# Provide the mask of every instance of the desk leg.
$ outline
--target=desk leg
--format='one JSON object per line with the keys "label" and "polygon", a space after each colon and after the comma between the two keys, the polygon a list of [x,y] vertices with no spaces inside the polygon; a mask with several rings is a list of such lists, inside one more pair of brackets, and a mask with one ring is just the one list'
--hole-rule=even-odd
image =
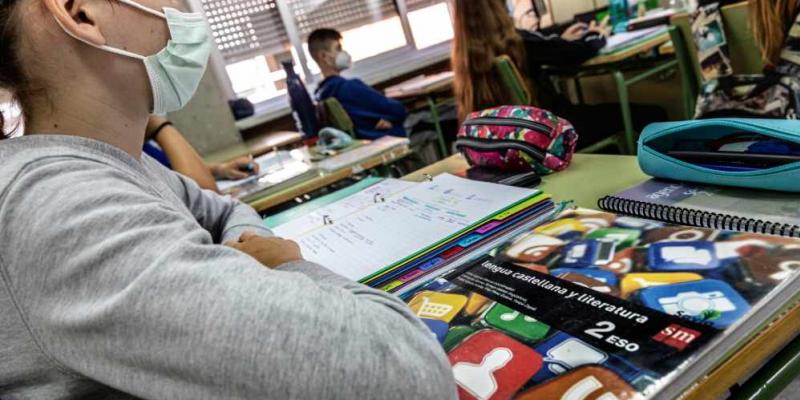
{"label": "desk leg", "polygon": [[636,151],[636,141],[634,128],[632,118],[628,88],[644,80],[670,69],[674,68],[678,66],[678,60],[673,60],[668,62],[663,63],[627,80],[624,75],[620,70],[614,70],[613,76],[617,86],[622,113],[625,131],[625,144],[627,153],[633,155]]}
{"label": "desk leg", "polygon": [[692,95],[690,84],[688,81],[688,77],[681,75],[682,91],[683,95],[685,119],[690,120],[694,118],[695,110],[694,109],[696,99]]}
{"label": "desk leg", "polygon": [[624,75],[621,71],[615,70],[613,73],[613,77],[616,83],[624,126],[624,140],[622,150],[625,154],[635,154],[634,139],[634,128],[632,119],[628,87],[628,82],[626,82]]}
{"label": "desk leg", "polygon": [[445,159],[448,155],[448,153],[443,135],[443,131],[441,125],[440,118],[437,106],[435,100],[432,96],[427,96],[426,99],[428,103],[431,113],[437,135],[437,138],[441,159]]}
{"label": "desk leg", "polygon": [[584,93],[582,89],[581,79],[578,75],[574,79],[575,90],[577,96],[578,104],[582,105],[585,104],[585,100]]}

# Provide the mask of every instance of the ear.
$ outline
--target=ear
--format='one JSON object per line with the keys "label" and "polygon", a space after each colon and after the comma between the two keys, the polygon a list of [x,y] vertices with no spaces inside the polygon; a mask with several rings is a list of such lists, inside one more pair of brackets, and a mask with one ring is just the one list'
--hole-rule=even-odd
{"label": "ear", "polygon": [[71,34],[79,39],[95,45],[104,45],[107,41],[96,22],[96,18],[100,11],[98,1],[90,0],[43,0],[44,4],[61,26]]}

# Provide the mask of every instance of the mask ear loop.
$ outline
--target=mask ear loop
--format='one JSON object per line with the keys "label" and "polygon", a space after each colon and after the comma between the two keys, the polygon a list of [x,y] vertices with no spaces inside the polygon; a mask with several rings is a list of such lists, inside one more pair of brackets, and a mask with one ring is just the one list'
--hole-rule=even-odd
{"label": "mask ear loop", "polygon": [[[62,29],[67,34],[75,39],[93,47],[112,53],[144,61],[147,57],[121,49],[116,48],[106,45],[97,45],[79,37],[67,29],[60,20],[53,15],[56,22]],[[144,12],[166,20],[166,15],[163,13],[149,8],[130,0],[117,0],[122,3]]]}
{"label": "mask ear loop", "polygon": [[131,0],[117,0],[120,2],[155,16],[166,20],[166,15],[162,12],[157,11],[150,8],[142,5]]}

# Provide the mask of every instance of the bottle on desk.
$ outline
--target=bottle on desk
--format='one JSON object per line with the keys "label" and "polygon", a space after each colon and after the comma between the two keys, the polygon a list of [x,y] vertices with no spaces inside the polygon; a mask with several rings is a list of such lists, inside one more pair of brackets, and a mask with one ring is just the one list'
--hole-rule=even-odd
{"label": "bottle on desk", "polygon": [[628,0],[609,0],[609,6],[610,22],[613,28],[613,32],[616,33],[625,32],[627,29],[627,25],[630,15],[629,3]]}
{"label": "bottle on desk", "polygon": [[316,109],[310,95],[307,90],[302,80],[295,70],[294,66],[292,61],[285,61],[282,65],[286,73],[286,83],[292,112],[298,131],[303,132],[306,139],[316,137],[319,130],[319,122],[316,116]]}

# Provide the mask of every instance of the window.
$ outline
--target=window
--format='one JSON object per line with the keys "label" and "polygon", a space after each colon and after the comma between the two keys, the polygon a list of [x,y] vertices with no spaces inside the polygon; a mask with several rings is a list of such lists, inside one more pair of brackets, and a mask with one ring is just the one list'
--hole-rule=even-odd
{"label": "window", "polygon": [[439,0],[408,0],[407,2],[409,23],[417,49],[423,49],[447,41],[452,40],[454,35],[453,28],[453,23],[449,7],[447,2]]}
{"label": "window", "polygon": [[281,63],[289,60],[296,62],[289,37],[282,20],[276,0],[202,0],[202,10],[208,18],[217,47],[225,65],[225,69],[233,91],[237,97],[245,97],[255,103],[261,102],[285,93],[285,75]]}
{"label": "window", "polygon": [[[343,37],[343,46],[356,62],[385,53],[392,50],[404,47],[407,43],[401,20],[393,0],[289,0],[291,10],[297,25],[298,33],[303,41],[303,46],[307,59],[311,60],[305,41],[309,34],[318,28],[333,28],[341,32]],[[319,67],[310,60],[309,70],[313,74],[319,73]]]}
{"label": "window", "polygon": [[449,53],[447,42],[453,38],[452,21],[447,0],[189,0],[193,7],[205,13],[210,23],[218,51],[212,57],[212,64],[228,97],[246,98],[255,103],[258,112],[275,113],[289,105],[284,98],[286,92],[284,62],[291,61],[297,72],[313,88],[319,69],[308,54],[305,39],[314,29],[333,28],[342,32],[344,46],[353,57],[354,65],[352,73],[367,80],[377,80],[409,71],[421,66],[413,63],[429,63],[445,59]]}

